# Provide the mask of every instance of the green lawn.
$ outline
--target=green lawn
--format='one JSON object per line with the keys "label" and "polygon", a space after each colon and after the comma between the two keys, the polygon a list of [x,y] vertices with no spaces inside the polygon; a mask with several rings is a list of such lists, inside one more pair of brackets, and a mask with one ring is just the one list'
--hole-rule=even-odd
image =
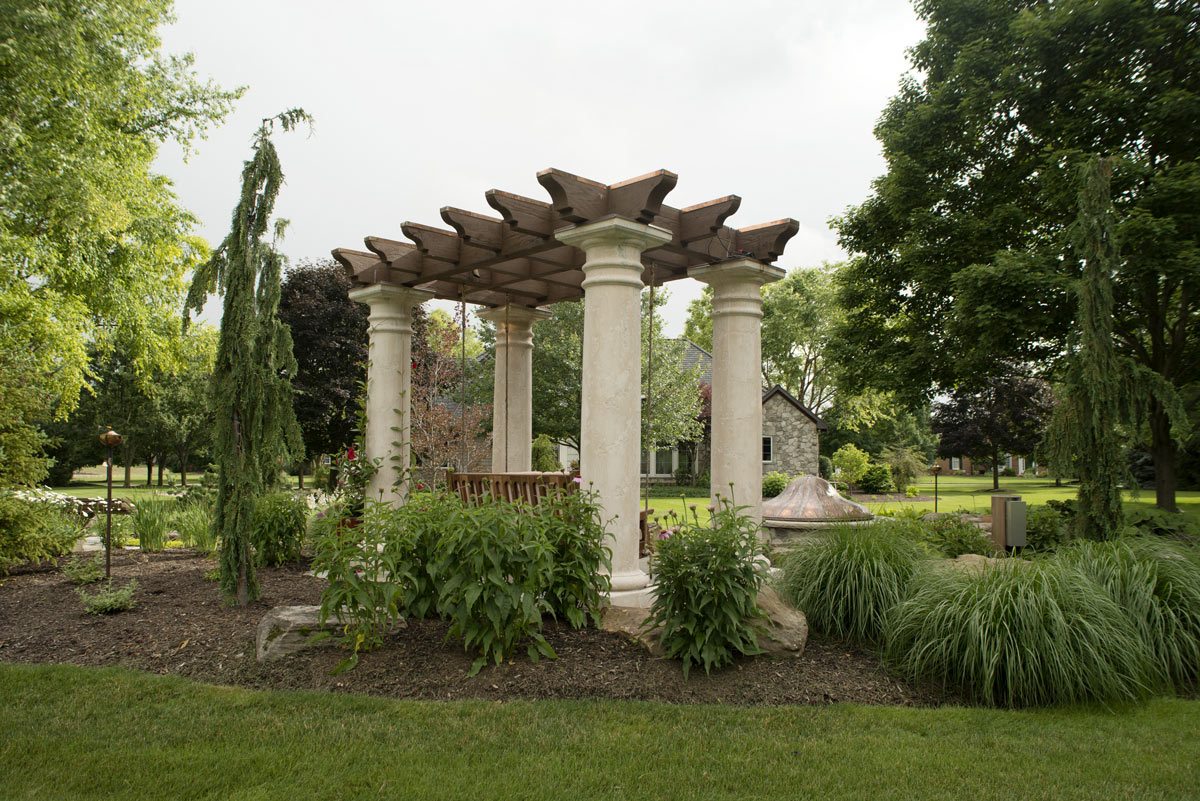
{"label": "green lawn", "polygon": [[[990,476],[943,476],[938,478],[938,510],[943,512],[964,510],[984,514],[990,513],[992,480]],[[1001,477],[1001,492],[1020,495],[1029,505],[1043,505],[1049,499],[1073,499],[1078,491],[1075,486],[1055,487],[1053,480],[1033,477]],[[689,496],[685,499],[666,497],[652,497],[648,503],[658,517],[672,510],[679,514],[692,505],[696,505],[702,520],[707,518],[708,497]],[[904,501],[866,504],[875,512],[893,512],[906,508],[933,511],[933,478],[928,476],[917,482],[921,495],[930,497],[928,501]],[[1200,520],[1200,491],[1180,491],[1178,495],[1178,502],[1182,511]],[[1123,494],[1129,505],[1154,506],[1154,492],[1143,490],[1135,497],[1130,491]]]}
{"label": "green lawn", "polygon": [[0,795],[7,799],[219,799],[223,801],[385,798],[390,799],[801,799],[1195,799],[1200,779],[1200,701],[1160,700],[1129,711],[1078,710],[1007,712],[960,708],[914,709],[849,706],[746,708],[617,702],[412,702],[318,693],[259,692],[210,686],[116,669],[0,665]]}

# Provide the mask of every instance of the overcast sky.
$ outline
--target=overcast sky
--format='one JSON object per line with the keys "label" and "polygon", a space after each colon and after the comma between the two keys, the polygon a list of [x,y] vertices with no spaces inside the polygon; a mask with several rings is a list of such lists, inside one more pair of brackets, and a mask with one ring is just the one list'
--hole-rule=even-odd
{"label": "overcast sky", "polygon": [[[438,210],[446,204],[489,213],[483,193],[492,187],[548,200],[535,175],[550,166],[610,184],[664,167],[680,177],[667,202],[679,208],[728,194],[742,196],[741,210],[728,221],[735,228],[791,216],[801,224],[779,265],[791,269],[843,257],[827,220],[865,197],[884,164],[871,130],[907,67],[905,52],[924,32],[906,0],[823,0],[712,2],[459,2],[260,0],[176,0],[177,22],[162,32],[168,52],[194,52],[198,71],[227,87],[249,87],[233,114],[185,162],[177,148],[164,148],[158,168],[174,180],[180,199],[201,219],[201,233],[215,244],[224,236],[238,189],[239,172],[259,119],[299,105],[316,117],[315,133],[277,136],[286,182],[276,211],[291,222],[284,248],[291,259],[325,257],[334,246],[361,248],[366,234],[401,239],[400,224],[408,220],[441,226]],[[686,305],[702,285],[683,279],[670,284],[672,299],[665,316],[670,333],[681,332]]]}

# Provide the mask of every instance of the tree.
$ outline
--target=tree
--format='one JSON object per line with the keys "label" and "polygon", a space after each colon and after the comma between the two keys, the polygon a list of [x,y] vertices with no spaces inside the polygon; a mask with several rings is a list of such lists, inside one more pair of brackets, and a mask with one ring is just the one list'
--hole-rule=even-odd
{"label": "tree", "polygon": [[550,306],[551,317],[534,324],[534,339],[532,389],[533,398],[532,417],[534,435],[544,434],[556,442],[567,445],[578,450],[580,446],[580,417],[582,397],[582,359],[583,303],[579,301],[563,301]]}
{"label": "tree", "polygon": [[650,452],[699,439],[705,430],[701,421],[700,368],[686,369],[683,364],[685,341],[667,338],[663,333],[660,309],[669,299],[668,291],[657,287],[653,293],[646,291],[641,296],[641,372],[643,405],[642,410],[642,450]]}
{"label": "tree", "polygon": [[1073,463],[1080,478],[1076,522],[1083,536],[1104,541],[1118,535],[1124,520],[1119,487],[1128,474],[1118,433],[1123,417],[1122,409],[1129,401],[1129,385],[1122,379],[1131,375],[1115,351],[1113,332],[1113,283],[1111,277],[1119,257],[1110,194],[1112,160],[1093,159],[1080,170],[1079,216],[1075,232],[1078,252],[1085,265],[1083,275],[1077,285],[1078,305],[1078,329],[1073,340],[1060,403],[1053,421],[1050,438],[1053,461],[1058,464]]}
{"label": "tree", "polygon": [[302,261],[285,272],[281,293],[279,315],[291,332],[298,369],[293,380],[293,408],[302,433],[305,458],[342,451],[355,440],[356,414],[368,358],[368,314],[366,306],[349,299],[350,279],[336,262],[327,259],[319,261]]}
{"label": "tree", "polygon": [[1114,155],[1114,233],[1125,244],[1113,269],[1114,332],[1118,355],[1128,356],[1175,393],[1142,393],[1153,443],[1157,505],[1174,509],[1176,445],[1168,410],[1179,393],[1197,398],[1186,390],[1200,379],[1200,326],[1194,325],[1200,296],[1200,216],[1200,139],[1193,134],[1200,119],[1200,6],[1193,2],[1058,0],[924,0],[916,7],[928,24],[927,38],[911,51],[916,75],[906,78],[876,128],[889,167],[868,199],[835,222],[843,247],[856,256],[838,278],[847,316],[835,341],[852,392],[867,386],[895,391],[909,403],[949,390],[970,376],[993,372],[1001,362],[1044,363],[1057,373],[1077,311],[1071,288],[1080,271],[1079,259],[1067,258],[1076,209],[1077,168],[1089,152]]}
{"label": "tree", "polygon": [[986,461],[992,468],[994,490],[999,490],[1000,463],[1004,454],[1032,454],[1042,439],[1053,408],[1052,394],[1044,380],[1011,372],[990,377],[977,388],[957,390],[950,397],[935,402],[932,420],[933,430],[940,438],[938,453],[944,457],[968,456],[977,461]]}
{"label": "tree", "polygon": [[852,444],[846,444],[837,450],[833,455],[831,460],[837,476],[852,486],[858,484],[871,466],[869,455]]}
{"label": "tree", "polygon": [[4,320],[3,348],[19,352],[24,386],[37,395],[37,404],[22,411],[7,392],[0,397],[0,419],[23,430],[19,454],[10,436],[6,459],[37,459],[38,437],[31,434],[33,424],[69,415],[85,384],[91,350],[122,353],[142,379],[170,357],[161,320],[176,317],[185,272],[205,257],[204,243],[190,235],[195,219],[180,207],[167,180],[151,172],[159,143],[170,139],[185,146],[226,114],[240,91],[226,92],[195,78],[191,58],[162,55],[157,29],[169,19],[170,0],[114,0],[102,3],[61,0],[7,0],[0,17],[0,176],[0,319]]}
{"label": "tree", "polygon": [[187,486],[187,473],[190,457],[198,451],[209,447],[214,416],[211,402],[211,388],[219,332],[208,326],[193,326],[179,338],[181,355],[175,368],[156,382],[155,425],[154,437],[158,468],[158,485],[162,487],[162,469],[169,457],[174,459],[179,469],[182,485]]}
{"label": "tree", "polygon": [[[835,288],[834,277],[840,266],[827,264],[817,268],[791,270],[783,280],[766,285],[763,289],[762,368],[764,382],[768,385],[780,384],[812,410],[820,412],[828,408],[835,394],[835,374],[828,357],[830,341],[840,316]],[[704,349],[712,350],[712,287],[705,287],[701,297],[690,302],[684,336]]]}
{"label": "tree", "polygon": [[[218,490],[214,524],[221,546],[220,575],[221,590],[243,607],[258,595],[250,538],[254,498],[273,485],[289,455],[303,447],[292,407],[290,378],[297,373],[290,334],[278,317],[282,256],[265,238],[283,175],[271,135],[276,122],[286,131],[311,118],[298,108],[264,120],[256,133],[251,158],[244,163],[240,199],[233,212],[230,232],[206,263],[195,272],[186,308],[198,310],[213,290],[223,293],[223,312],[213,379],[213,401],[216,417],[214,447],[218,470]],[[276,221],[275,236],[282,234],[282,226]]]}

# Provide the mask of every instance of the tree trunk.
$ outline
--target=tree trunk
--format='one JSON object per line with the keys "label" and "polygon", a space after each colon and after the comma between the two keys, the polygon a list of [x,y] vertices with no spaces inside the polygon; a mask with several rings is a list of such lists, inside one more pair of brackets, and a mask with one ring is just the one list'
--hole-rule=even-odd
{"label": "tree trunk", "polygon": [[993,490],[997,492],[1000,488],[999,483],[999,476],[1000,470],[999,463],[1000,455],[998,449],[993,448],[992,459]]}
{"label": "tree trunk", "polygon": [[153,486],[153,469],[154,461],[153,457],[148,457],[146,463],[146,469],[147,469],[145,486],[148,488]]}
{"label": "tree trunk", "polygon": [[179,454],[180,476],[181,486],[185,487],[188,486],[187,476],[188,464],[188,451],[186,447],[180,450]]}
{"label": "tree trunk", "polygon": [[1175,442],[1171,435],[1170,422],[1165,410],[1159,402],[1153,401],[1150,413],[1150,426],[1152,438],[1152,459],[1154,467],[1156,506],[1161,509],[1174,512],[1179,510],[1176,503],[1176,493],[1177,477],[1176,473],[1177,451]]}
{"label": "tree trunk", "polygon": [[298,486],[300,490],[304,490],[304,473],[305,463],[302,459],[298,464]]}
{"label": "tree trunk", "polygon": [[1061,487],[1062,485],[1062,479],[1060,476],[1056,476],[1055,479],[1055,487]]}
{"label": "tree trunk", "polygon": [[162,488],[164,485],[164,469],[165,455],[160,454],[157,460],[157,487]]}
{"label": "tree trunk", "polygon": [[123,451],[123,466],[124,470],[123,483],[124,488],[132,488],[132,480],[131,475],[133,459],[132,444],[126,441]]}

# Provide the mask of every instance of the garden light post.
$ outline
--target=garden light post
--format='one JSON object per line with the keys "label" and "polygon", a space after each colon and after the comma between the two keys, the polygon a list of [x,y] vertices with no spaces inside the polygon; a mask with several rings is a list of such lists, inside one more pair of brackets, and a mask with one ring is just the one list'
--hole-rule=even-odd
{"label": "garden light post", "polygon": [[938,476],[941,470],[941,466],[940,463],[935,463],[930,467],[934,477],[934,513],[938,513]]}
{"label": "garden light post", "polygon": [[111,529],[112,507],[112,475],[114,448],[122,444],[123,438],[109,426],[106,431],[100,435],[99,440],[107,448],[106,473],[107,492],[106,501],[105,563],[105,574],[106,580],[111,580]]}

